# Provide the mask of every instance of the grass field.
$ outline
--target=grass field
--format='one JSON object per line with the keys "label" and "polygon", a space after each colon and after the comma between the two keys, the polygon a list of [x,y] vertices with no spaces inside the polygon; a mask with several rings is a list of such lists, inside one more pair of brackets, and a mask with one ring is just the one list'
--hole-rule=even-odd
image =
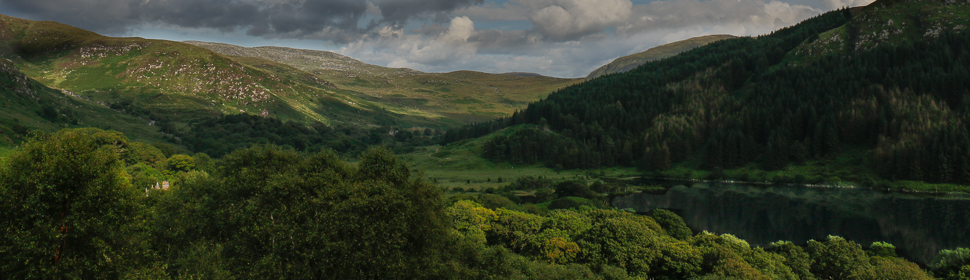
{"label": "grass field", "polygon": [[437,183],[448,190],[456,188],[479,190],[486,188],[494,188],[503,186],[519,178],[529,176],[553,179],[587,179],[601,177],[620,177],[639,176],[638,172],[632,168],[614,168],[594,170],[569,170],[559,171],[540,165],[531,165],[527,166],[493,162],[480,156],[480,147],[487,137],[468,140],[453,143],[445,146],[437,145],[417,148],[414,152],[400,156],[407,161],[416,169],[422,171],[427,179]]}
{"label": "grass field", "polygon": [[[484,189],[502,187],[519,178],[530,176],[561,180],[577,179],[589,181],[599,178],[619,178],[645,176],[660,179],[685,179],[704,180],[708,179],[773,184],[822,185],[837,187],[864,187],[887,191],[941,193],[970,193],[970,186],[947,184],[935,184],[913,181],[892,181],[879,177],[870,167],[871,151],[861,149],[844,151],[836,156],[808,160],[800,164],[793,164],[779,170],[764,170],[754,163],[738,168],[715,171],[699,169],[695,163],[685,162],[677,164],[666,170],[642,173],[631,167],[620,167],[592,170],[567,170],[559,171],[540,165],[515,165],[504,162],[495,162],[482,158],[480,147],[490,136],[461,141],[444,146],[438,145],[418,148],[413,152],[401,156],[416,169],[422,171],[427,179],[437,183],[448,191],[458,188],[467,191],[480,191]],[[491,135],[511,133],[521,127],[517,126],[498,131]]]}

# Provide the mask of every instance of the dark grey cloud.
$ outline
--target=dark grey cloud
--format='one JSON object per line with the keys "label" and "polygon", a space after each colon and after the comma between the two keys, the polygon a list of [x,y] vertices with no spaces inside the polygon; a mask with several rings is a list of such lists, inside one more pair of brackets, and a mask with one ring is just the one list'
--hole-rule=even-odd
{"label": "dark grey cloud", "polygon": [[[416,17],[446,17],[452,10],[477,4],[481,4],[484,0],[377,0],[371,1],[347,0],[130,0],[0,0],[0,6],[37,19],[54,20],[102,33],[115,34],[123,33],[146,24],[158,24],[189,28],[210,28],[222,31],[246,30],[249,35],[273,38],[301,38],[330,40],[337,42],[346,42],[384,24],[401,25]],[[378,8],[382,17],[360,26],[361,21],[371,6]]]}
{"label": "dark grey cloud", "polygon": [[[250,17],[251,21],[247,34],[255,36],[291,38],[299,38],[311,36],[326,30],[332,31],[318,38],[341,42],[354,37],[364,31],[357,25],[367,9],[367,2],[351,0],[308,0],[304,2],[284,2],[264,6],[259,13]],[[230,26],[243,27],[245,23]],[[198,0],[180,0],[184,1],[200,1]]]}
{"label": "dark grey cloud", "polygon": [[541,35],[533,32],[522,30],[502,31],[504,30],[482,30],[477,32],[468,39],[470,42],[474,42],[478,44],[481,53],[490,54],[499,54],[513,52],[520,52],[531,48],[539,44]]}
{"label": "dark grey cloud", "polygon": [[138,3],[132,1],[118,0],[65,0],[43,1],[19,0],[0,0],[0,4],[6,10],[10,10],[40,20],[49,20],[62,22],[87,29],[105,33],[122,33],[127,30],[130,25],[139,24],[136,16]]}
{"label": "dark grey cloud", "polygon": [[383,21],[395,24],[402,24],[413,17],[423,15],[435,15],[438,21],[447,20],[451,19],[448,14],[452,11],[464,7],[483,4],[485,0],[378,0],[373,3],[380,8]]}
{"label": "dark grey cloud", "polygon": [[[117,17],[127,17],[134,22],[160,22],[184,27],[199,28],[213,28],[227,30],[249,25],[266,10],[257,3],[229,0],[212,0],[208,1],[186,0],[154,0],[140,3],[130,0],[131,13],[127,15],[117,15]],[[106,15],[106,20],[111,20],[110,15]]]}

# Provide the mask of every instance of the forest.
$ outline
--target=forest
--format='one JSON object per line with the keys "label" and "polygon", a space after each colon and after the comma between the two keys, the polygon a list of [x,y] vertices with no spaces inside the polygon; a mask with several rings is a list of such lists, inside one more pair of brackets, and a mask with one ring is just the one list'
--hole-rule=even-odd
{"label": "forest", "polygon": [[610,75],[560,90],[505,119],[450,129],[443,139],[446,143],[483,136],[506,127],[527,124],[532,126],[510,135],[490,136],[481,154],[495,161],[522,164],[541,163],[549,167],[593,169],[616,166],[637,167],[645,171],[663,170],[678,164],[708,171],[752,166],[762,170],[776,170],[816,159],[837,158],[847,152],[862,151],[867,155],[856,164],[873,170],[877,178],[850,178],[860,184],[871,186],[877,181],[913,180],[934,183],[970,184],[970,135],[968,131],[970,64],[970,31],[943,32],[935,39],[881,45],[869,50],[843,50],[810,61],[791,55],[798,45],[818,39],[820,33],[843,25],[852,30],[850,9],[830,12],[764,36],[724,40],[620,74]]}
{"label": "forest", "polygon": [[176,142],[195,152],[205,153],[214,157],[220,157],[230,152],[257,144],[271,144],[293,148],[300,151],[315,152],[329,148],[344,156],[355,156],[372,146],[383,146],[397,153],[407,153],[417,146],[426,146],[438,142],[443,131],[430,128],[407,128],[396,126],[377,126],[369,127],[338,123],[330,126],[317,122],[309,125],[291,121],[284,122],[274,118],[242,114],[205,118],[193,124],[186,129],[172,129],[178,137]]}
{"label": "forest", "polygon": [[[0,166],[0,262],[0,274],[17,279],[76,279],[107,278],[144,279],[688,279],[934,279],[966,279],[970,274],[970,249],[943,250],[926,269],[895,254],[895,246],[886,243],[860,244],[835,236],[802,244],[780,241],[759,248],[729,234],[692,232],[675,213],[660,209],[641,215],[590,204],[562,204],[547,211],[536,211],[496,194],[443,196],[441,190],[384,148],[366,149],[353,164],[329,150],[312,153],[263,144],[235,151],[215,161],[203,154],[166,156],[158,148],[129,140],[121,133],[88,128],[33,135]],[[515,181],[506,189],[555,188],[558,198],[594,197],[611,189],[602,185],[588,187],[567,182],[552,186],[550,182],[534,178]],[[172,186],[165,190],[150,187],[165,177]]]}

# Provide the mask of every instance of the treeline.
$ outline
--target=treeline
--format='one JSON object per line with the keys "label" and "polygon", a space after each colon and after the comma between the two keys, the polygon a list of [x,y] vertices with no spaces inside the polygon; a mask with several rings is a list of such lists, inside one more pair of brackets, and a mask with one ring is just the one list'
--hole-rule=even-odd
{"label": "treeline", "polygon": [[[357,164],[348,164],[330,150],[312,154],[271,146],[259,146],[238,150],[214,162],[202,156],[176,155],[164,159],[156,148],[128,141],[121,133],[91,129],[78,129],[31,137],[0,166],[0,267],[0,275],[16,279],[540,279],[932,279],[932,274],[949,279],[963,279],[970,271],[970,249],[945,250],[931,263],[932,273],[896,255],[893,245],[877,242],[867,248],[836,236],[802,246],[781,241],[760,249],[728,234],[693,233],[677,215],[660,209],[644,215],[584,206],[566,207],[539,215],[478,204],[487,197],[464,197],[446,203],[439,188],[416,176],[414,171],[386,150],[374,149],[362,153]],[[174,182],[168,190],[145,189],[147,167]],[[587,188],[568,182],[554,188],[573,195],[592,195]],[[515,188],[549,188],[549,183],[535,178],[514,182]]]}
{"label": "treeline", "polygon": [[205,119],[195,123],[181,132],[176,132],[180,139],[174,140],[192,151],[205,153],[217,158],[236,150],[259,144],[271,144],[293,148],[300,151],[315,152],[331,149],[343,155],[356,155],[372,146],[384,146],[397,152],[408,152],[419,146],[430,145],[438,141],[444,131],[428,128],[405,128],[388,126],[376,127],[364,127],[348,124],[337,124],[330,126],[318,122],[308,125],[291,121],[284,122],[274,118],[245,114],[237,114]]}
{"label": "treeline", "polygon": [[853,149],[871,150],[873,167],[883,178],[970,184],[970,145],[967,116],[970,112],[970,53],[970,32],[942,32],[937,38],[895,46],[883,45],[870,50],[826,56],[812,62],[795,63],[785,56],[800,43],[817,39],[818,34],[844,24],[851,18],[849,10],[838,10],[810,19],[798,25],[756,38],[740,38],[716,42],[671,58],[647,64],[627,73],[607,76],[561,90],[506,119],[451,130],[443,137],[446,142],[481,136],[513,125],[536,124],[507,136],[498,136],[488,140],[483,151],[484,156],[495,160],[519,163],[539,163],[567,168],[595,168],[613,166],[637,166],[647,170],[665,169],[674,163],[689,161],[697,167],[711,170],[734,168],[754,163],[766,170],[780,169],[788,165],[838,154]]}

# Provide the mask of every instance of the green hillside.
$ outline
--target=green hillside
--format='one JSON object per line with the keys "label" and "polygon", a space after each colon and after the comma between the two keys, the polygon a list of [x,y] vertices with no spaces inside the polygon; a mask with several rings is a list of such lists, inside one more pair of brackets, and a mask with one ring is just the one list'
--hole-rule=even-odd
{"label": "green hillside", "polygon": [[[182,124],[226,114],[247,113],[306,123],[322,122],[373,125],[446,126],[501,117],[575,80],[463,72],[436,74],[406,75],[415,71],[390,69],[374,76],[363,76],[369,80],[346,77],[325,67],[294,64],[250,57],[228,57],[209,50],[184,43],[136,38],[112,38],[53,22],[37,22],[2,16],[0,20],[0,55],[11,60],[27,75],[48,86],[73,92],[85,98],[110,105],[132,115],[161,122],[171,131],[179,130]],[[389,75],[397,77],[392,84],[374,77]],[[326,80],[339,77],[338,86]],[[387,68],[363,65],[378,70]]]}
{"label": "green hillside", "polygon": [[812,61],[827,55],[842,54],[850,54],[870,50],[880,46],[899,46],[925,40],[935,40],[948,32],[960,32],[970,28],[970,4],[958,1],[878,1],[856,11],[855,19],[847,24],[812,37],[806,42],[790,53],[786,59],[793,63]]}
{"label": "green hillside", "polygon": [[51,89],[31,79],[19,71],[11,61],[0,58],[0,157],[13,147],[26,139],[29,132],[35,130],[51,132],[70,127],[95,127],[119,131],[131,135],[138,141],[152,143],[166,141],[167,136],[160,132],[158,127],[150,125],[150,120],[137,118],[111,109],[103,105],[83,98],[71,92]]}
{"label": "green hillside", "polygon": [[336,119],[348,120],[357,115],[338,111],[366,109],[368,104],[352,105],[356,101],[332,90],[291,82],[273,74],[246,66],[208,50],[181,43],[137,38],[110,38],[54,22],[34,22],[3,16],[0,21],[5,32],[2,36],[2,54],[13,61],[29,76],[51,87],[68,90],[90,99],[111,104],[121,104],[127,111],[140,111],[154,119],[170,119],[174,121],[188,121],[223,113],[247,113],[270,115],[284,119],[327,122]]}
{"label": "green hillside", "polygon": [[734,38],[736,36],[728,35],[708,35],[706,36],[696,37],[659,46],[651,48],[643,52],[638,53],[618,58],[614,60],[610,63],[600,67],[589,74],[586,79],[591,79],[610,74],[626,72],[646,63],[673,56],[678,54],[716,41]]}
{"label": "green hillside", "polygon": [[[475,137],[515,124],[538,124],[542,129],[523,129],[509,136],[493,137],[483,144],[481,155],[495,161],[589,169],[616,166],[637,167],[653,176],[726,178],[734,180],[797,183],[855,184],[884,189],[900,187],[946,191],[966,191],[970,180],[970,140],[968,113],[970,108],[970,33],[959,27],[969,14],[967,2],[942,3],[938,1],[878,1],[854,16],[848,9],[830,12],[764,36],[719,41],[664,60],[649,63],[630,72],[598,78],[556,92],[522,112],[504,120],[479,124],[449,131],[446,141]],[[888,25],[865,25],[873,19],[915,10],[922,16],[935,15],[922,23],[944,23],[939,34],[934,36],[902,37],[900,43],[861,48],[848,54],[840,52],[819,53],[812,64],[790,64],[796,53],[821,40],[819,36],[851,26],[895,28]],[[943,184],[925,188],[926,183]]]}
{"label": "green hillside", "polygon": [[535,75],[493,74],[469,71],[459,71],[447,73],[427,73],[405,68],[389,68],[368,64],[333,52],[295,49],[280,47],[263,47],[249,48],[226,44],[190,41],[186,43],[206,48],[233,58],[247,65],[298,80],[310,81],[363,94],[370,100],[396,108],[403,114],[424,115],[436,117],[444,117],[464,123],[477,122],[507,116],[517,110],[523,109],[528,103],[545,97],[554,90],[576,83],[579,79],[563,79]]}

